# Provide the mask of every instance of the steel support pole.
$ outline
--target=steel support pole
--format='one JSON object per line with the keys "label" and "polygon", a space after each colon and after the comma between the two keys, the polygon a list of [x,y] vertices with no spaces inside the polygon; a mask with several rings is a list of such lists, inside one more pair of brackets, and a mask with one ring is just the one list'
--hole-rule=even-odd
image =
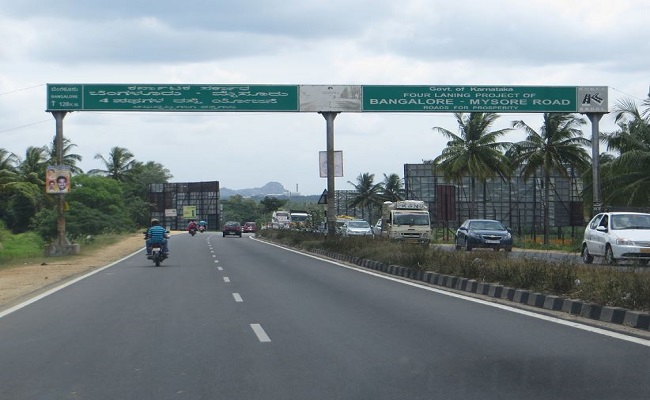
{"label": "steel support pole", "polygon": [[328,237],[333,238],[336,233],[336,215],[335,192],[335,172],[334,149],[334,120],[338,114],[338,112],[321,112],[326,121],[327,139],[326,149],[327,153],[327,231]]}
{"label": "steel support pole", "polygon": [[587,116],[591,122],[592,161],[592,186],[593,190],[592,217],[596,214],[602,211],[601,186],[600,178],[599,147],[599,122],[603,115],[602,113],[587,113]]}

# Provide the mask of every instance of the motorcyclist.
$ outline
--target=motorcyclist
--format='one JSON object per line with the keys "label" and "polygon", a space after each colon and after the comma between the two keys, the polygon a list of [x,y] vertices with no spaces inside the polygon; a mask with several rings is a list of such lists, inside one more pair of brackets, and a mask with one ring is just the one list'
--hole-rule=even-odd
{"label": "motorcyclist", "polygon": [[196,231],[198,228],[198,226],[195,220],[190,220],[190,221],[187,227],[187,231],[190,232],[193,230]]}
{"label": "motorcyclist", "polygon": [[152,252],[152,248],[154,244],[162,244],[162,252],[164,257],[169,257],[168,244],[168,240],[167,240],[169,236],[165,228],[160,225],[159,220],[155,218],[151,220],[151,224],[150,228],[146,231],[146,250],[147,256],[151,256]]}
{"label": "motorcyclist", "polygon": [[207,222],[204,220],[200,220],[198,223],[199,230],[205,231],[206,229],[207,231]]}

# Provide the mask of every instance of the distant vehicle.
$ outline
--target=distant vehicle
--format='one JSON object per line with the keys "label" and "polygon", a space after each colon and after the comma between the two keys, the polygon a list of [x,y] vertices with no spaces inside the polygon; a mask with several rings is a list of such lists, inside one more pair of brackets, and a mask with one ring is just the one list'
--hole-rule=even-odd
{"label": "distant vehicle", "polygon": [[600,213],[593,217],[585,229],[581,251],[583,262],[588,264],[592,263],[595,257],[603,257],[606,263],[612,265],[616,264],[618,260],[634,260],[646,266],[650,260],[650,214],[630,212],[610,212],[608,213]]}
{"label": "distant vehicle", "polygon": [[341,233],[343,237],[358,236],[372,236],[372,230],[369,223],[364,220],[347,220],[343,225],[341,229]]}
{"label": "distant vehicle", "polygon": [[382,211],[381,236],[393,240],[418,243],[428,246],[430,239],[430,218],[428,208],[424,201],[412,200],[400,200],[402,201],[391,202],[387,201],[382,204]]}
{"label": "distant vehicle", "polygon": [[298,230],[307,230],[311,225],[311,215],[305,211],[297,210],[290,210],[289,214],[290,224],[291,229]]}
{"label": "distant vehicle", "polygon": [[243,224],[242,231],[245,233],[255,233],[257,229],[256,223],[254,222],[247,222]]}
{"label": "distant vehicle", "polygon": [[230,236],[237,236],[242,237],[242,227],[240,223],[235,221],[229,221],[225,223],[223,230],[223,237]]}
{"label": "distant vehicle", "polygon": [[290,212],[283,210],[278,210],[273,212],[271,220],[271,229],[288,229],[290,226]]}
{"label": "distant vehicle", "polygon": [[347,221],[354,220],[357,218],[345,215],[339,215],[341,216],[337,216],[335,223],[335,228],[336,232],[334,232],[338,235],[342,235],[342,229],[344,225]]}
{"label": "distant vehicle", "polygon": [[468,219],[460,226],[456,232],[455,245],[456,250],[464,249],[469,252],[474,248],[491,248],[495,251],[503,249],[507,252],[512,252],[513,240],[511,230],[505,227],[498,220],[480,219]]}

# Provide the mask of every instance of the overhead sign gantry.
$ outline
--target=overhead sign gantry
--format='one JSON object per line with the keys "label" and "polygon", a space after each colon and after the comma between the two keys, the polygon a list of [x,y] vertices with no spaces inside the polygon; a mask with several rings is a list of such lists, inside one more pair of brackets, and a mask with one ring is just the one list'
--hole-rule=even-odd
{"label": "overhead sign gantry", "polygon": [[[342,112],[427,113],[472,112],[495,113],[539,113],[554,112],[587,114],[592,124],[592,147],[594,212],[601,208],[600,197],[598,123],[603,114],[608,113],[608,86],[521,86],[395,85],[272,85],[222,84],[74,84],[47,84],[47,111],[52,113],[56,121],[58,163],[62,163],[62,121],[67,112],[84,111],[197,112],[316,112],[325,116],[327,127],[327,184],[328,230],[332,235],[335,229],[334,178],[334,155],[333,124],[336,115]],[[64,205],[61,195],[60,211]]]}
{"label": "overhead sign gantry", "polygon": [[593,112],[608,113],[608,87],[528,86],[459,86],[321,85],[226,85],[204,84],[173,85],[165,84],[47,84],[47,111],[150,111],[173,112],[367,112],[493,112],[498,113]]}

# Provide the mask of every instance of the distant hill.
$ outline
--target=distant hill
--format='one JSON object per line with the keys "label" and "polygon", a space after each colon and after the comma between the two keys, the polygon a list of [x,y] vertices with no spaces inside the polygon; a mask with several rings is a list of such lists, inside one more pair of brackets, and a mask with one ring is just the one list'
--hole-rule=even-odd
{"label": "distant hill", "polygon": [[277,182],[270,182],[259,188],[239,189],[235,190],[226,188],[220,188],[220,194],[221,198],[227,198],[236,195],[240,195],[244,197],[263,197],[267,196],[282,197],[290,196],[290,192],[284,188],[282,184]]}
{"label": "distant hill", "polygon": [[257,200],[261,200],[265,197],[268,196],[287,199],[291,201],[304,202],[311,202],[316,203],[321,196],[319,195],[300,196],[285,189],[282,184],[275,182],[270,182],[259,188],[240,189],[236,190],[227,188],[220,188],[220,198],[225,199],[237,195],[247,198],[252,198]]}

